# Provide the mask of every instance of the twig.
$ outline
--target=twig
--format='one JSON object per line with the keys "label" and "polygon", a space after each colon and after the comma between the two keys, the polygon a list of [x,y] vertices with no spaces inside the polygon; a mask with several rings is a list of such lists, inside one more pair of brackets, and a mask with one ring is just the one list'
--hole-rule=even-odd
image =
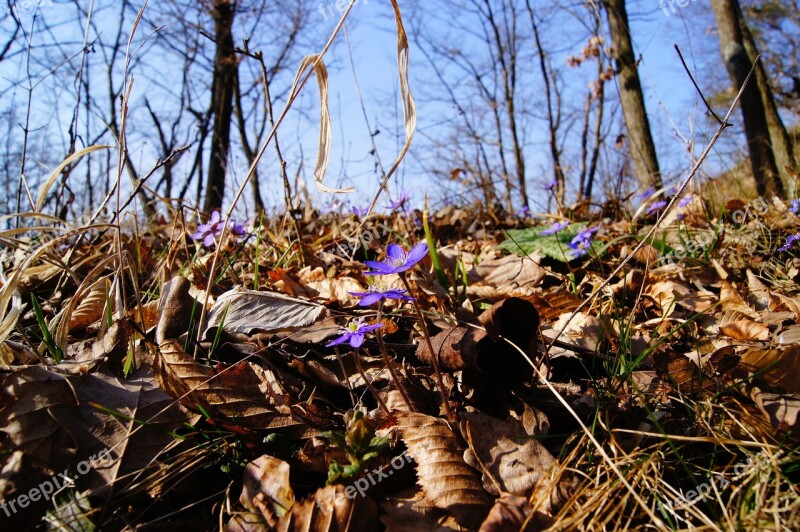
{"label": "twig", "polygon": [[702,92],[689,69],[677,44],[674,44],[674,47],[686,72],[706,107],[709,112],[717,121],[721,125],[725,125],[725,127],[731,126],[734,124],[722,121],[711,107]]}

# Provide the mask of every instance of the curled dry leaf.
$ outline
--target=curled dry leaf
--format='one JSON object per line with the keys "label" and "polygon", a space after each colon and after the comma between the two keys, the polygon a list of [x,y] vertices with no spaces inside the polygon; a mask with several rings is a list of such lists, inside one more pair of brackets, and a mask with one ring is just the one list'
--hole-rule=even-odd
{"label": "curled dry leaf", "polygon": [[250,334],[257,331],[264,332],[274,332],[304,328],[314,323],[326,311],[323,306],[286,296],[280,293],[253,291],[238,287],[219,296],[209,314],[208,325],[204,334],[206,338],[214,334],[214,329],[221,326],[228,333]]}
{"label": "curled dry leaf", "polygon": [[503,494],[503,496],[497,499],[489,514],[480,527],[479,532],[503,532],[513,530],[522,530],[526,529],[531,511],[531,508],[527,498],[508,494]]}
{"label": "curled dry leaf", "polygon": [[[458,326],[443,331],[431,338],[431,342],[443,368],[453,371],[470,368],[476,368],[491,374],[504,382],[515,384],[531,377],[533,370],[522,354],[505,340],[512,342],[530,357],[532,343],[538,333],[539,319],[537,311],[529,301],[519,298],[509,298],[495,304],[479,316],[477,320],[484,329]],[[417,351],[417,357],[424,362],[432,365],[432,358],[426,342],[420,342]]]}
{"label": "curled dry leaf", "polygon": [[452,431],[444,420],[418,413],[398,412],[397,417],[399,430],[411,456],[417,464],[417,476],[427,499],[433,502],[437,508],[445,510],[463,526],[474,528],[484,519],[489,509],[491,499],[483,489],[479,473],[468,465],[463,458],[464,444],[460,437]]}
{"label": "curled dry leaf", "polygon": [[446,516],[445,512],[434,505],[417,486],[410,488],[384,498],[380,505],[385,512],[381,516],[381,521],[387,529],[396,532],[416,532],[420,531],[441,532],[458,532],[462,530],[452,517]]}
{"label": "curled dry leaf", "polygon": [[155,378],[161,388],[188,408],[195,409],[199,406],[214,418],[219,420],[232,421],[239,426],[255,430],[278,429],[302,429],[302,424],[279,412],[268,398],[270,387],[268,383],[262,381],[252,364],[243,362],[215,375],[210,369],[196,362],[192,357],[185,353],[179,343],[174,340],[168,340],[160,344],[153,368]]}
{"label": "curled dry leaf", "polygon": [[530,295],[535,287],[539,285],[546,274],[545,270],[540,267],[541,255],[537,252],[525,257],[514,255],[509,255],[499,258],[481,260],[468,275],[469,283],[467,290],[467,295],[478,294],[482,297],[515,296],[523,296]]}
{"label": "curled dry leaf", "polygon": [[199,317],[200,313],[200,304],[190,294],[191,283],[185,277],[177,276],[168,281],[163,287],[158,306],[159,316],[156,332],[156,340],[159,344],[168,339],[176,339],[189,330],[192,315]]}
{"label": "curled dry leaf", "polygon": [[758,387],[754,387],[750,392],[751,397],[764,417],[766,417],[775,431],[786,433],[790,433],[795,441],[797,440],[798,419],[800,421],[800,399],[795,395],[778,394],[762,392]]}

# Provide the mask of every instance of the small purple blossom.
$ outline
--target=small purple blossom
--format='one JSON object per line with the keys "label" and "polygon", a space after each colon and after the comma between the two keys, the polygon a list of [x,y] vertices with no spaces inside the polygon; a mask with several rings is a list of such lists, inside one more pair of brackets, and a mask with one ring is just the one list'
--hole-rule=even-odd
{"label": "small purple blossom", "polygon": [[545,185],[543,188],[543,190],[551,191],[555,189],[558,183],[557,180],[553,180]]}
{"label": "small purple blossom", "polygon": [[784,252],[787,251],[793,247],[794,243],[800,241],[800,232],[799,234],[789,235],[786,240],[786,244],[778,248],[778,251]]}
{"label": "small purple blossom", "polygon": [[369,286],[368,292],[347,292],[351,295],[362,298],[358,305],[366,307],[385,299],[391,299],[407,301],[412,301],[415,299],[407,295],[408,291],[404,289],[391,289],[386,287],[386,285],[377,283]]}
{"label": "small purple blossom", "polygon": [[560,222],[555,222],[550,225],[548,229],[541,231],[538,234],[543,236],[548,235],[553,235],[559,232],[568,226],[569,226],[570,222],[568,221],[564,221]]}
{"label": "small purple blossom", "polygon": [[530,208],[527,206],[523,206],[515,213],[515,217],[522,219],[527,218],[530,214]]}
{"label": "small purple blossom", "polygon": [[397,200],[391,201],[387,208],[393,211],[404,207],[410,199],[408,194],[405,192],[401,192]]}
{"label": "small purple blossom", "polygon": [[641,200],[645,200],[652,196],[655,192],[655,191],[654,187],[649,187],[649,188],[642,192],[638,194],[637,193],[637,198]]}
{"label": "small purple blossom", "polygon": [[595,227],[591,228],[586,228],[578,232],[578,233],[568,244],[572,251],[570,251],[571,258],[578,258],[587,254],[590,247],[591,249],[591,242],[593,234],[599,230],[599,227]]}
{"label": "small purple blossom", "polygon": [[646,212],[648,215],[661,210],[667,205],[667,201],[663,200],[659,200],[651,205],[647,210]]}
{"label": "small purple blossom", "polygon": [[236,220],[230,220],[228,227],[232,235],[237,236],[235,237],[243,238],[249,234],[245,227],[245,223],[234,221]]}
{"label": "small purple blossom", "polygon": [[693,194],[687,194],[686,196],[679,201],[678,206],[682,208],[688,207],[693,198]]}
{"label": "small purple blossom", "polygon": [[800,199],[792,199],[791,202],[790,211],[800,216]]}
{"label": "small purple blossom", "polygon": [[202,224],[198,226],[198,230],[190,236],[195,240],[202,240],[205,247],[209,248],[215,243],[215,238],[219,237],[223,229],[223,225],[219,210],[214,210],[207,224]]}
{"label": "small purple blossom", "polygon": [[365,272],[364,275],[384,275],[401,273],[409,269],[418,263],[428,254],[428,244],[423,242],[413,247],[407,254],[401,246],[393,243],[387,246],[386,259],[380,262],[374,261],[365,261],[365,264],[376,271]]}
{"label": "small purple blossom", "polygon": [[366,333],[370,332],[382,327],[382,323],[370,325],[363,325],[364,318],[359,318],[358,320],[350,322],[346,327],[342,327],[339,332],[342,335],[325,345],[327,348],[347,342],[354,348],[358,348],[364,343]]}
{"label": "small purple blossom", "polygon": [[369,211],[369,207],[360,208],[356,206],[352,206],[352,211],[355,215],[359,217],[363,217],[367,215]]}

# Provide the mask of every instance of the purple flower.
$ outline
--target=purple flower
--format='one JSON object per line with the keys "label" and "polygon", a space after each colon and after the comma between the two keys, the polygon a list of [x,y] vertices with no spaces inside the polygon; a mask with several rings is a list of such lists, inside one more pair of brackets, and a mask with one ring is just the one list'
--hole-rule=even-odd
{"label": "purple flower", "polygon": [[384,261],[380,262],[374,261],[365,261],[366,265],[376,270],[363,273],[366,275],[384,275],[401,273],[411,268],[424,258],[428,252],[428,244],[423,242],[413,247],[407,254],[401,246],[393,243],[388,245],[386,253],[387,257]]}
{"label": "purple flower", "polygon": [[590,247],[591,249],[591,241],[594,233],[599,230],[599,227],[594,227],[592,228],[586,228],[580,231],[568,244],[572,251],[570,251],[571,258],[578,258],[587,254]]}
{"label": "purple flower", "polygon": [[245,229],[245,225],[242,223],[234,220],[230,220],[228,227],[231,232],[234,236],[242,238],[248,235],[248,231]]}
{"label": "purple flower", "polygon": [[390,289],[385,286],[387,285],[375,283],[377,284],[370,285],[367,292],[347,292],[351,295],[362,298],[358,306],[369,306],[384,299],[391,299],[408,301],[412,301],[415,299],[407,295],[407,290],[395,289]]}
{"label": "purple flower", "polygon": [[198,225],[198,231],[192,234],[191,238],[195,240],[202,240],[205,247],[210,248],[214,243],[216,237],[220,236],[223,226],[219,210],[213,210],[209,223]]}
{"label": "purple flower", "polygon": [[340,329],[341,336],[325,345],[326,347],[330,347],[341,344],[348,341],[353,348],[359,348],[364,342],[365,338],[365,334],[382,327],[382,323],[370,325],[363,325],[364,318],[359,318],[358,320],[350,322],[347,326]]}
{"label": "purple flower", "polygon": [[688,206],[691,202],[693,198],[693,195],[689,194],[683,198],[679,201],[678,206],[682,208],[684,208]]}
{"label": "purple flower", "polygon": [[386,207],[392,210],[396,210],[404,207],[407,202],[408,202],[409,198],[408,194],[406,192],[402,192],[396,201],[390,201],[390,204]]}
{"label": "purple flower", "polygon": [[652,196],[655,192],[655,191],[654,187],[649,187],[649,188],[642,192],[637,195],[637,198],[641,200],[645,200]]}
{"label": "purple flower", "polygon": [[793,199],[792,201],[791,199],[791,204],[790,211],[800,216],[800,199]]}
{"label": "purple flower", "polygon": [[553,180],[545,185],[543,188],[543,190],[551,191],[554,190],[558,183],[557,180]]}
{"label": "purple flower", "polygon": [[561,222],[555,222],[550,225],[548,229],[541,231],[537,234],[544,236],[545,235],[552,235],[557,233],[567,227],[571,223],[568,221],[563,221]]}
{"label": "purple flower", "polygon": [[369,207],[360,208],[356,206],[352,206],[352,210],[355,215],[359,217],[363,217],[367,215],[369,211]]}
{"label": "purple flower", "polygon": [[782,252],[787,251],[792,248],[795,242],[800,241],[800,233],[788,236],[785,245],[778,248],[778,251]]}
{"label": "purple flower", "polygon": [[527,206],[522,206],[514,215],[518,218],[523,219],[529,216],[530,212],[530,208]]}
{"label": "purple flower", "polygon": [[664,208],[667,204],[668,203],[664,200],[659,200],[651,205],[647,210],[646,213],[649,214],[659,211]]}

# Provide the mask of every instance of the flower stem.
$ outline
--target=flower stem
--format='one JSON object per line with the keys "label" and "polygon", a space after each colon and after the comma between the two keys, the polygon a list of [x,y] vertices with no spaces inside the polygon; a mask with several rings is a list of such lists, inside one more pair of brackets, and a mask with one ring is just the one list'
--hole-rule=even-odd
{"label": "flower stem", "polygon": [[[441,374],[438,357],[438,353],[434,350],[423,314],[416,298],[412,302],[417,314],[423,334],[423,336],[430,352],[438,387],[440,391],[448,419],[453,422],[457,421],[449,404]],[[406,288],[409,294],[413,293],[404,272],[400,272],[399,276]]]}
{"label": "flower stem", "polygon": [[[410,412],[415,412],[408,397],[395,371],[382,337],[382,333],[380,329],[376,329],[376,337],[386,365],[394,381],[397,388]],[[377,323],[381,323],[383,300],[379,304],[376,321]]]}
{"label": "flower stem", "polygon": [[387,415],[391,415],[390,411],[385,403],[378,393],[365,373],[362,367],[359,356],[359,348],[356,348],[354,352],[355,363],[358,371],[361,376],[364,380],[367,386],[381,407],[383,408]]}

